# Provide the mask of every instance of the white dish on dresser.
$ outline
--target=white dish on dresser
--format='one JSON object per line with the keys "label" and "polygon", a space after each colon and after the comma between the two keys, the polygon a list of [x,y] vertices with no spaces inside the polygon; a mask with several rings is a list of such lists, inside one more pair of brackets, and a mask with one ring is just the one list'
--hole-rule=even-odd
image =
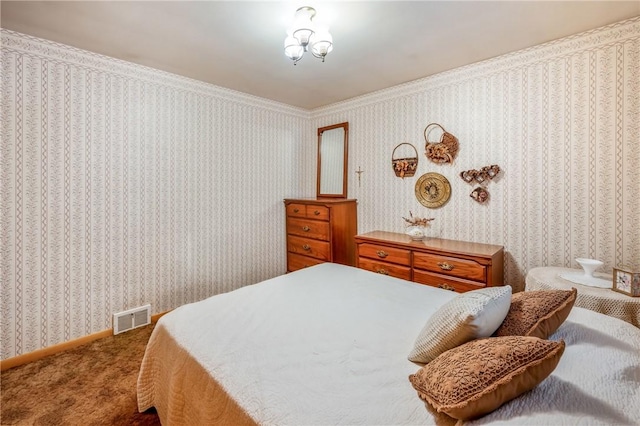
{"label": "white dish on dresser", "polygon": [[593,277],[594,272],[604,264],[603,262],[595,259],[583,258],[575,258],[576,262],[582,267],[584,271],[584,275],[588,277]]}

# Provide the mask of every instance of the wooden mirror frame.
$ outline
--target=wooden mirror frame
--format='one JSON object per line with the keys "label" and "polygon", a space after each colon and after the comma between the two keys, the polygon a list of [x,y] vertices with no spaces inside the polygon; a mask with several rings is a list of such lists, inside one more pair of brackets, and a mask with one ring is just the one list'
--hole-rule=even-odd
{"label": "wooden mirror frame", "polygon": [[[349,126],[348,122],[345,122],[337,124],[323,127],[317,129],[318,141],[317,166],[317,198],[347,198],[347,180],[348,158],[348,134]],[[341,128],[342,128],[344,132],[342,170],[342,189],[340,193],[336,192],[327,192],[327,188],[322,188],[322,146],[323,132]],[[339,170],[335,169],[334,173],[339,174]]]}

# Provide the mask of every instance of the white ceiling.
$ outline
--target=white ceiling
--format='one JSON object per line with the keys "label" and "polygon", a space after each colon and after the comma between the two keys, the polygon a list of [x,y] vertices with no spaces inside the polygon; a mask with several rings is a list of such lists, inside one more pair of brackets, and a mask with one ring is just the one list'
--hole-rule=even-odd
{"label": "white ceiling", "polygon": [[[319,107],[597,27],[640,15],[640,1],[298,1],[85,1],[2,1],[0,10],[2,27],[211,83],[217,85],[307,109]],[[334,40],[334,51],[328,55],[325,63],[307,54],[296,66],[283,54],[283,41],[296,9],[304,4],[317,8],[317,18],[328,21]]]}

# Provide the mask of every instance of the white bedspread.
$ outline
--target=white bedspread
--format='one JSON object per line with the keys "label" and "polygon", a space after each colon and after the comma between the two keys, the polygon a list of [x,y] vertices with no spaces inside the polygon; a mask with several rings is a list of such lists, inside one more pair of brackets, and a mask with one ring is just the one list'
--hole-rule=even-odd
{"label": "white bedspread", "polygon": [[[226,420],[219,414],[204,413],[222,391],[235,401],[235,405],[225,402],[226,410],[242,410],[254,422],[273,425],[388,424],[430,424],[452,422],[447,416],[433,414],[418,397],[407,378],[420,367],[407,360],[407,355],[426,320],[442,304],[454,297],[454,293],[336,264],[326,263],[178,308],[161,318],[150,340],[138,381],[138,404],[141,411],[155,405],[164,424],[186,424],[213,419]],[[567,348],[555,372],[533,391],[507,404],[475,423],[536,424],[583,423],[594,424],[631,424],[640,422],[640,330],[621,321],[575,307],[568,320],[551,339],[565,338]],[[180,374],[193,359],[209,376],[210,384],[194,384],[197,395],[189,395],[189,383],[178,383]],[[203,374],[190,373],[195,381]],[[166,359],[165,350],[173,359]]]}

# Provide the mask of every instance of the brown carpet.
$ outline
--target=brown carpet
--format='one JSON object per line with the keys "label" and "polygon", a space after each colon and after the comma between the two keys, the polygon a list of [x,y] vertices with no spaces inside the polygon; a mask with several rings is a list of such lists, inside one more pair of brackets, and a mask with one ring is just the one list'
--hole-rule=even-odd
{"label": "brown carpet", "polygon": [[9,369],[1,373],[1,389],[0,424],[5,425],[160,425],[159,418],[153,409],[141,414],[137,412],[136,389],[137,377],[146,345],[154,325],[150,325],[114,336],[104,338],[70,350],[49,356],[37,361]]}

